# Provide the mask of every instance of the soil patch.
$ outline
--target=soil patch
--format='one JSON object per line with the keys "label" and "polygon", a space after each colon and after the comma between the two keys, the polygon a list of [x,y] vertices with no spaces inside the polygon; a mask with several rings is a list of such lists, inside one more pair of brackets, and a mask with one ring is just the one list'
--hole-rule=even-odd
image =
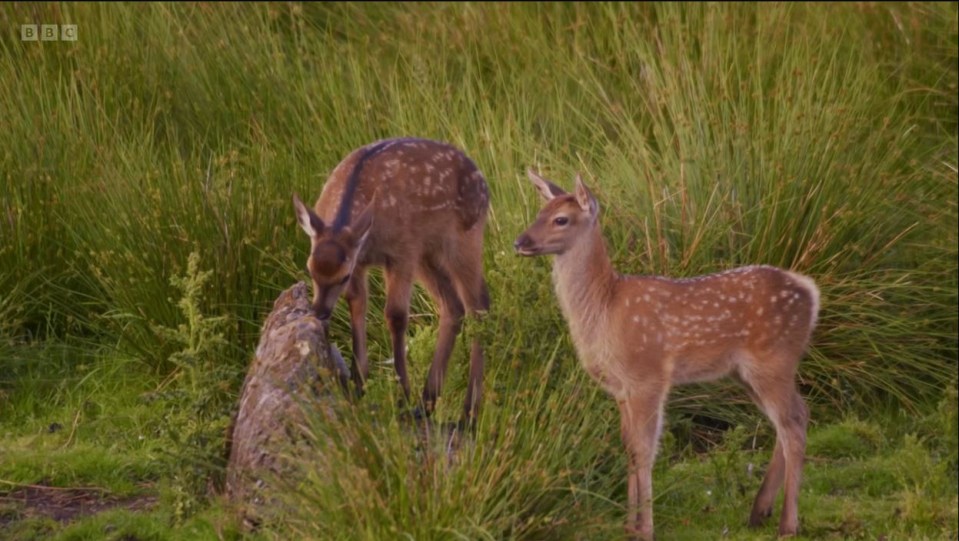
{"label": "soil patch", "polygon": [[35,517],[47,517],[62,523],[69,522],[77,518],[92,515],[110,509],[119,507],[136,511],[152,509],[157,504],[157,495],[143,495],[121,498],[112,495],[105,489],[97,487],[57,487],[41,483],[33,485],[20,485],[8,492],[0,492],[0,527],[15,521]]}

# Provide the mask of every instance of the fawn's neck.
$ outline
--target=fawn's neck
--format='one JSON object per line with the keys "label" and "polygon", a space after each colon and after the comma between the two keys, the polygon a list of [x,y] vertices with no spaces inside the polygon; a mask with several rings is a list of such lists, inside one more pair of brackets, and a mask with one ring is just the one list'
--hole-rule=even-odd
{"label": "fawn's neck", "polygon": [[598,222],[589,232],[568,250],[555,256],[553,267],[553,280],[560,306],[569,325],[575,342],[580,345],[581,341],[593,338],[594,331],[601,331],[600,324],[604,323],[606,313],[613,291],[617,276],[611,264]]}

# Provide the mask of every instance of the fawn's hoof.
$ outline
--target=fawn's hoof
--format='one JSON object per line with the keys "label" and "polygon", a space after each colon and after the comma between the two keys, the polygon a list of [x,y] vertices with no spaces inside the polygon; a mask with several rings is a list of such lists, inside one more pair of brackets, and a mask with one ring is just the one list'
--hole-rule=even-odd
{"label": "fawn's hoof", "polygon": [[789,526],[780,525],[778,535],[779,538],[783,538],[792,537],[796,535],[798,530],[798,526],[794,525],[787,525]]}
{"label": "fawn's hoof", "polygon": [[752,528],[756,528],[762,526],[767,520],[771,516],[772,512],[771,508],[767,510],[758,510],[754,509],[751,514],[748,522],[748,526]]}

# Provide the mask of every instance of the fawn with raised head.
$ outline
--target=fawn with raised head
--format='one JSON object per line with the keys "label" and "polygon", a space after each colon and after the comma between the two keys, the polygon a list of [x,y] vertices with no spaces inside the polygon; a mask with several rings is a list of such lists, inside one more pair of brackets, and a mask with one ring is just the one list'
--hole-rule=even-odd
{"label": "fawn with raised head", "polygon": [[[312,240],[307,266],[313,282],[313,308],[318,318],[327,322],[339,297],[343,294],[349,306],[354,356],[352,375],[359,395],[369,372],[366,343],[367,268],[374,265],[384,269],[386,293],[385,315],[391,335],[395,369],[407,403],[411,394],[407,372],[405,335],[407,331],[411,293],[414,279],[425,286],[439,310],[439,331],[435,352],[421,399],[427,416],[432,412],[444,381],[448,362],[465,316],[487,311],[491,302],[483,275],[483,235],[489,207],[488,187],[482,173],[463,152],[447,144],[419,138],[399,138],[379,141],[354,150],[339,163],[329,177],[312,211],[294,194],[293,200],[299,224]],[[474,420],[482,397],[483,353],[478,336],[471,343],[469,383],[463,412],[465,420]]]}
{"label": "fawn with raised head", "polygon": [[749,395],[775,426],[777,437],[770,464],[753,505],[749,525],[757,526],[770,516],[777,491],[784,485],[784,503],[779,525],[779,535],[795,535],[798,527],[798,499],[805,449],[808,411],[794,383],[798,364],[806,349],[818,315],[819,291],[807,276],[769,266],[750,266],[688,279],[619,275],[611,265],[598,220],[598,203],[578,175],[572,195],[529,169],[528,176],[546,201],[535,222],[514,241],[515,252],[525,256],[554,255],[552,276],[556,293],[582,366],[617,402],[621,417],[621,434],[629,456],[627,532],[633,537],[653,539],[652,499],[652,469],[662,425],[664,403],[672,385],[709,380],[729,375],[743,384]]}

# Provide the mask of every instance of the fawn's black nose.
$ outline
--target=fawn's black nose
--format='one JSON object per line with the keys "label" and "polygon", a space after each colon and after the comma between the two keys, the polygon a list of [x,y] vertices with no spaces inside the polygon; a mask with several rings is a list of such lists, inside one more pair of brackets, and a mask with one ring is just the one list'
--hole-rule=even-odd
{"label": "fawn's black nose", "polygon": [[521,234],[514,242],[514,250],[519,253],[525,248],[527,248],[531,244],[531,240],[527,234]]}

